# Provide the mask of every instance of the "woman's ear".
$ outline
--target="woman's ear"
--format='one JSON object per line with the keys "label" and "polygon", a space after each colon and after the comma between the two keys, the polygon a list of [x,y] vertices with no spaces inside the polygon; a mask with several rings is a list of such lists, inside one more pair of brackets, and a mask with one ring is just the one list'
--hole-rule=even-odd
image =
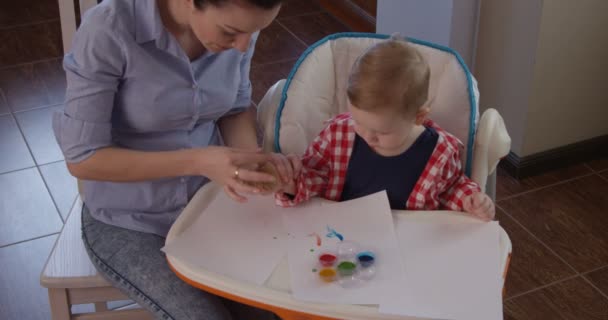
{"label": "woman's ear", "polygon": [[424,106],[420,108],[416,114],[416,125],[422,125],[426,119],[430,111],[430,108],[425,106]]}

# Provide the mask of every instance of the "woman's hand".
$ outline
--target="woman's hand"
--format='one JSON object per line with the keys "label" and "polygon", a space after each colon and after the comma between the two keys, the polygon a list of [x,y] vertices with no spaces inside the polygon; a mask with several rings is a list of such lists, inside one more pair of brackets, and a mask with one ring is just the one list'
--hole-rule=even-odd
{"label": "woman's hand", "polygon": [[259,194],[261,190],[253,186],[247,185],[243,181],[255,183],[266,182],[274,182],[275,178],[270,174],[256,171],[258,164],[271,161],[271,155],[262,153],[260,150],[245,150],[226,147],[214,146],[210,146],[200,150],[201,154],[197,156],[197,163],[198,173],[223,186],[226,193],[234,200],[240,202],[244,202],[248,199],[241,194]]}
{"label": "woman's hand", "polygon": [[493,220],[495,215],[495,207],[493,201],[485,193],[477,192],[465,197],[463,200],[463,208],[465,212],[469,213],[482,220],[487,221]]}

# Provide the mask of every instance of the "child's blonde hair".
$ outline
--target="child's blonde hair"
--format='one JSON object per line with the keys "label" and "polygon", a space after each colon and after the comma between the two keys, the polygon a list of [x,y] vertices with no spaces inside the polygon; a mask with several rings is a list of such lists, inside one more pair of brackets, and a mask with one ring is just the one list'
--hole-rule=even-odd
{"label": "child's blonde hair", "polygon": [[426,61],[414,46],[398,36],[393,36],[389,39],[378,43],[369,48],[355,61],[348,80],[347,94],[351,104],[355,107],[367,111],[394,110],[405,116],[413,116],[427,100],[430,75],[430,69]]}

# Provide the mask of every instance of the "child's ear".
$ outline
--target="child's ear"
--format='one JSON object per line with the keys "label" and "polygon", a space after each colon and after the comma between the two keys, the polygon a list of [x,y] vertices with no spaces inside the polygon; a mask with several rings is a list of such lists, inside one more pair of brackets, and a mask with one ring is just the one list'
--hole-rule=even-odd
{"label": "child's ear", "polygon": [[420,125],[423,124],[427,117],[430,111],[430,108],[425,106],[421,108],[420,109],[416,114],[416,125]]}

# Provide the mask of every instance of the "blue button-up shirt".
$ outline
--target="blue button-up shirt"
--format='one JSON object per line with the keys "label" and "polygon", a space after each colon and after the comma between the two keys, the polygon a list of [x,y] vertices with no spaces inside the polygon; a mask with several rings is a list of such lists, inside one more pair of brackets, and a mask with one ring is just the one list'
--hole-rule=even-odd
{"label": "blue button-up shirt", "polygon": [[[253,38],[246,53],[233,49],[216,54],[208,52],[193,61],[189,59],[176,40],[164,27],[154,0],[106,0],[88,12],[75,36],[71,51],[64,59],[67,81],[65,112],[54,115],[53,126],[57,140],[68,162],[79,162],[93,155],[97,149],[110,146],[145,151],[165,151],[217,145],[222,142],[215,122],[223,116],[242,111],[250,106],[251,90],[249,71],[257,34]],[[194,194],[208,180],[200,176],[170,178],[144,182],[119,183],[99,181],[83,181],[84,200],[93,217],[106,223],[134,230],[165,235],[176,218]]]}

